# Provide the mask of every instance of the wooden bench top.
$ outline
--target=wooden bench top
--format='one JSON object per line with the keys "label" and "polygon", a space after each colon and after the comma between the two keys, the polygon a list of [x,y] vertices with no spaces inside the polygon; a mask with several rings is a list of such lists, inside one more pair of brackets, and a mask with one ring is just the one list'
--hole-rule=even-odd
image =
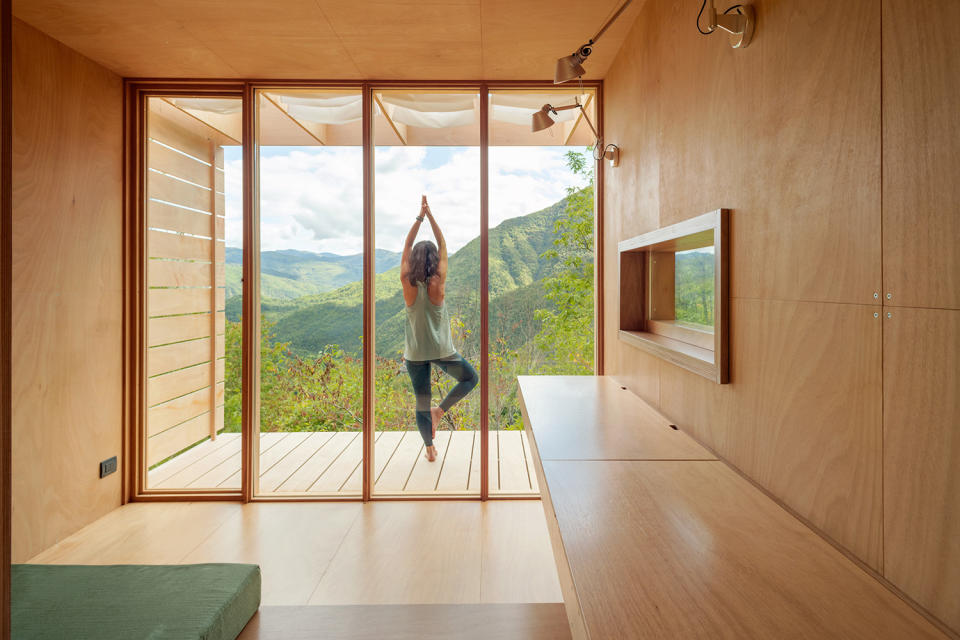
{"label": "wooden bench top", "polygon": [[[620,387],[609,378],[527,377],[519,381],[525,416],[573,638],[946,638],[919,613],[721,461],[693,457],[697,445],[684,434],[667,428],[677,458],[649,456],[647,450],[668,451],[657,435],[654,410],[628,392],[614,393]],[[616,454],[615,445],[631,446],[638,433],[649,439],[641,459]],[[581,458],[576,456],[573,426],[580,434],[601,433],[599,437],[586,436]],[[621,437],[611,432],[620,429],[629,435]],[[601,401],[617,405],[599,408]],[[611,415],[616,422],[600,423]]]}
{"label": "wooden bench top", "polygon": [[608,377],[584,376],[520,376],[519,380],[522,405],[530,427],[538,440],[538,450],[542,460],[578,459],[583,460],[652,460],[669,459],[714,460],[713,455],[686,435],[670,427],[670,422],[639,398]]}

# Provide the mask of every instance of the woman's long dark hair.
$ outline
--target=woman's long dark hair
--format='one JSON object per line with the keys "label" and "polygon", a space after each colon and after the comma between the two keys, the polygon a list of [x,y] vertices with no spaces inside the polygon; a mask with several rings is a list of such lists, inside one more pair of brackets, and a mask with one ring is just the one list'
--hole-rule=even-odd
{"label": "woman's long dark hair", "polygon": [[429,278],[436,274],[439,261],[439,256],[437,247],[432,241],[424,240],[413,246],[410,259],[411,263],[410,270],[408,278],[410,283],[415,286],[420,282],[426,283]]}

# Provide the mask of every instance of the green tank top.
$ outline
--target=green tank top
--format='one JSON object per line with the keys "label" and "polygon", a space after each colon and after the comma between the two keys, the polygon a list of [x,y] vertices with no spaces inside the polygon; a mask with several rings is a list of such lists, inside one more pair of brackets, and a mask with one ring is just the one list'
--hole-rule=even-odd
{"label": "green tank top", "polygon": [[455,354],[450,326],[450,321],[445,302],[438,306],[431,303],[425,283],[418,283],[417,297],[413,304],[406,307],[405,341],[404,358],[411,361],[424,361],[445,358]]}

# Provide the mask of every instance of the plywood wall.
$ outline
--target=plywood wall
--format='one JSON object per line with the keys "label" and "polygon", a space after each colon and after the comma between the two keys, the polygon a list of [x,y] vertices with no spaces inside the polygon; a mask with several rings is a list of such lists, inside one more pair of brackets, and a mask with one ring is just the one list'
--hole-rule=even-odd
{"label": "plywood wall", "polygon": [[13,560],[20,563],[121,504],[120,472],[99,480],[98,463],[121,452],[122,206],[122,79],[22,22],[14,22],[14,66],[12,358],[16,375],[12,380],[13,459]]}
{"label": "plywood wall", "polygon": [[616,376],[826,534],[953,628],[960,629],[960,510],[955,471],[960,465],[960,377],[956,376],[960,304],[960,223],[958,182],[960,143],[956,105],[960,97],[959,36],[950,26],[960,19],[960,5],[953,1],[865,0],[754,1],[759,31],[748,50],[731,50],[723,34],[698,35],[689,3],[648,0],[605,80],[605,138],[622,147],[621,167],[606,171],[605,245],[721,207],[731,208],[731,385],[721,386],[640,352],[617,339],[617,251],[606,252],[606,372]]}

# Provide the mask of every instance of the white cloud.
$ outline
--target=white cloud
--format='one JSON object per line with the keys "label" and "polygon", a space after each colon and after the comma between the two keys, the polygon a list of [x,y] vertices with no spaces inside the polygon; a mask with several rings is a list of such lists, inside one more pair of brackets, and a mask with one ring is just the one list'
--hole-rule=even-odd
{"label": "white cloud", "polygon": [[[279,153],[270,149],[260,161],[261,250],[291,249],[349,254],[362,252],[362,151],[360,147],[325,147]],[[446,161],[434,167],[424,147],[380,147],[375,154],[376,247],[397,251],[401,250],[404,238],[419,210],[421,194],[426,193],[452,253],[479,235],[480,203],[479,148],[453,149]],[[525,215],[551,205],[566,195],[566,187],[583,184],[565,167],[565,147],[499,147],[490,149],[490,222],[493,227],[510,218]],[[228,154],[226,163],[227,209],[227,245],[242,246],[241,161],[237,152]],[[420,239],[432,237],[427,224],[422,226]]]}

